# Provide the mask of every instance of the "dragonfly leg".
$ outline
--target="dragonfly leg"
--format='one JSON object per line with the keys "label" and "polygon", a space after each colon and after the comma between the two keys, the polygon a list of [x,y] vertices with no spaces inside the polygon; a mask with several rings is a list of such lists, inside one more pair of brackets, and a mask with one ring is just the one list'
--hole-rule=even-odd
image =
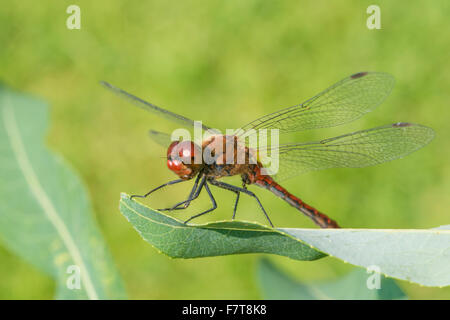
{"label": "dragonfly leg", "polygon": [[206,179],[205,176],[201,182],[200,181],[200,185],[199,185],[199,181],[202,176],[200,175],[199,174],[190,193],[187,200],[182,201],[178,203],[171,207],[162,209],[157,209],[160,211],[165,211],[180,210],[185,209],[189,206],[191,201],[195,200],[199,195],[202,189]]}
{"label": "dragonfly leg", "polygon": [[[232,220],[234,220],[236,215],[237,210],[237,206],[240,198],[240,192],[236,191],[235,191],[237,196],[236,199],[233,212]],[[242,184],[242,188],[244,189],[247,189],[246,184],[243,180]],[[233,191],[235,190],[230,190]]]}
{"label": "dragonfly leg", "polygon": [[205,183],[203,184],[209,196],[212,203],[213,207],[207,210],[193,216],[184,222],[186,224],[193,219],[203,215],[216,209],[218,207],[214,198],[205,179],[201,181]]}
{"label": "dragonfly leg", "polygon": [[[238,203],[240,198],[240,193],[239,191],[231,190],[229,190],[235,192],[237,196],[236,198],[234,207],[233,212],[232,220],[234,220],[236,215]],[[245,182],[243,180],[242,184],[242,188],[247,189]]]}
{"label": "dragonfly leg", "polygon": [[234,220],[236,215],[237,207],[240,196],[240,192],[236,192],[237,195],[234,207],[233,212],[232,220]]}
{"label": "dragonfly leg", "polygon": [[145,194],[143,195],[132,195],[131,194],[130,199],[137,197],[141,198],[145,198],[151,194],[152,193],[166,186],[171,185],[185,181],[187,181],[188,180],[178,179],[176,180],[170,181],[151,190]]}
{"label": "dragonfly leg", "polygon": [[[248,190],[244,187],[245,188],[242,188],[226,183],[212,179],[207,181],[211,183],[211,184],[224,189],[235,192],[239,193],[240,192],[244,193],[256,199],[256,200],[263,212],[266,218],[271,226],[274,227],[274,226],[271,221],[260,201],[256,195],[252,192]],[[235,206],[236,207],[237,203]]]}
{"label": "dragonfly leg", "polygon": [[[240,193],[239,191],[231,190],[229,190],[235,192],[237,196],[236,199],[234,207],[233,212],[232,220],[234,220],[236,215],[237,210],[237,206],[240,198]],[[247,189],[246,184],[243,180],[242,184],[242,188],[244,189]]]}

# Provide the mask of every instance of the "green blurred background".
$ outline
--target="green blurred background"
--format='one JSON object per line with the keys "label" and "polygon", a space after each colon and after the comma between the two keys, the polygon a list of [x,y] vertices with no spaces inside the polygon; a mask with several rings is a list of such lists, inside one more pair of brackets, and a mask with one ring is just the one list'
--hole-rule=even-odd
{"label": "green blurred background", "polygon": [[[337,169],[307,174],[285,182],[287,188],[338,221],[342,226],[357,228],[430,228],[449,223],[450,166],[448,160],[450,145],[450,69],[448,60],[450,49],[450,1],[376,1],[381,8],[381,30],[368,30],[366,9],[373,1],[248,1],[226,0],[169,2],[165,1],[23,1],[3,2],[0,11],[0,80],[15,89],[33,94],[47,101],[51,107],[51,126],[47,144],[70,162],[86,182],[100,226],[123,278],[130,298],[145,299],[261,299],[255,271],[259,255],[241,255],[191,260],[173,260],[159,253],[141,238],[118,211],[119,192],[142,193],[175,177],[165,168],[165,150],[146,137],[149,128],[170,132],[175,126],[124,102],[102,88],[97,81],[105,80],[163,107],[219,128],[235,128],[269,112],[302,102],[342,78],[359,71],[385,71],[394,75],[397,83],[390,97],[375,111],[356,122],[342,127],[313,131],[290,136],[292,140],[317,139],[398,121],[416,122],[430,126],[436,130],[436,139],[425,148],[403,159],[375,167],[360,169]],[[53,298],[53,281],[0,246],[0,298]],[[333,279],[350,271],[352,267],[332,258],[303,263],[271,255],[271,260],[294,277],[306,281]],[[314,227],[312,223],[288,205],[266,191],[251,188],[260,196],[275,225],[286,227]],[[428,288],[400,281],[400,285],[412,299],[450,298],[450,288]],[[191,186],[182,184],[167,189],[146,202],[155,208],[170,205],[188,194]],[[230,218],[235,194],[214,190],[220,208],[197,222]],[[238,212],[239,219],[265,221],[253,200],[243,197]],[[81,7],[81,30],[68,30],[66,9],[72,3]],[[209,199],[204,195],[188,212],[175,214],[183,218],[209,206]],[[237,184],[239,179],[228,179]]]}

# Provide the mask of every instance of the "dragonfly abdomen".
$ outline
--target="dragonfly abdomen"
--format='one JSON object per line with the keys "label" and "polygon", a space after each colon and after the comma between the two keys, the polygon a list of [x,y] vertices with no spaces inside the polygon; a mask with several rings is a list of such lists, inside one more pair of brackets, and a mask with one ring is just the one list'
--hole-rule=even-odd
{"label": "dragonfly abdomen", "polygon": [[327,216],[316,209],[307,204],[300,199],[289,192],[284,188],[276,182],[269,176],[259,176],[257,180],[254,183],[257,185],[270,191],[291,205],[299,210],[304,214],[313,220],[313,222],[322,228],[339,228],[338,224]]}

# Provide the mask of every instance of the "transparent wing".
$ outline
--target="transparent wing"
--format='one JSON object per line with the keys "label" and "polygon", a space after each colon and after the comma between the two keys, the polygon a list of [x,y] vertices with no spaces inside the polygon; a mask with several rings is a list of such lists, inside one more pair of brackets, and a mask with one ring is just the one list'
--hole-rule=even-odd
{"label": "transparent wing", "polygon": [[166,148],[172,143],[171,137],[169,134],[153,130],[149,130],[149,134],[150,138],[158,144]]}
{"label": "transparent wing", "polygon": [[378,72],[361,72],[350,76],[342,80],[310,99],[299,105],[294,106],[269,114],[251,122],[242,128],[244,131],[252,129],[278,129],[282,132],[291,132],[317,128],[337,126],[357,119],[369,112],[382,103],[384,99],[388,96],[393,87],[395,82],[394,78],[390,74]]}
{"label": "transparent wing", "polygon": [[283,180],[310,171],[331,168],[340,168],[347,167],[351,168],[371,166],[403,157],[429,143],[434,136],[434,131],[430,128],[422,125],[407,123],[396,123],[392,124],[352,133],[320,141],[300,144],[288,144],[277,147],[273,146],[270,152],[278,151],[279,155],[279,169],[275,176],[277,180]]}
{"label": "transparent wing", "polygon": [[[185,117],[159,107],[148,102],[127,92],[104,81],[101,81],[100,84],[117,95],[132,103],[132,104],[159,116],[188,127],[194,126],[194,121]],[[202,129],[206,130],[211,129],[203,124]]]}

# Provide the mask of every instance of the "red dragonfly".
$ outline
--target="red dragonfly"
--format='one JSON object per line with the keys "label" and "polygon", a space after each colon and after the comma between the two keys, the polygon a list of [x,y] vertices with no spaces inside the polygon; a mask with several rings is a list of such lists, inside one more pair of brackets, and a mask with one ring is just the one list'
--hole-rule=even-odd
{"label": "red dragonfly", "polygon": [[[343,167],[364,167],[378,164],[402,157],[422,147],[431,141],[434,136],[434,130],[423,125],[401,122],[355,132],[319,141],[269,146],[269,151],[278,151],[280,167],[275,176],[262,174],[263,164],[257,159],[250,160],[255,154],[251,148],[239,142],[242,138],[242,133],[248,130],[277,129],[282,133],[336,126],[355,120],[374,109],[388,96],[394,85],[394,79],[390,74],[379,72],[359,72],[340,81],[305,102],[264,116],[245,125],[240,132],[232,135],[213,134],[199,145],[192,141],[171,141],[170,135],[152,130],[149,135],[157,142],[168,147],[167,156],[167,167],[180,177],[151,190],[145,194],[131,196],[144,198],[163,187],[196,178],[193,187],[187,199],[163,210],[175,210],[186,209],[192,201],[198,197],[204,188],[208,194],[213,207],[189,218],[185,223],[216,209],[217,205],[209,186],[211,185],[234,192],[236,196],[233,213],[234,220],[239,199],[241,193],[247,194],[256,200],[269,223],[273,227],[272,223],[260,201],[254,193],[247,189],[247,185],[256,185],[270,191],[306,215],[322,228],[340,228],[336,222],[292,194],[276,182],[309,171]],[[123,97],[139,107],[188,127],[194,126],[194,121],[154,105],[106,82],[101,82],[106,88]],[[232,143],[231,154],[227,151],[213,153],[214,161],[196,163],[192,160],[198,156],[202,157],[208,149],[219,150],[230,150],[224,147]],[[222,182],[219,178],[237,175],[242,177],[242,187]],[[240,164],[236,162],[229,163],[224,159],[231,156],[236,159],[236,150],[244,152],[246,161]],[[209,126],[202,125],[203,130],[212,130]]]}

